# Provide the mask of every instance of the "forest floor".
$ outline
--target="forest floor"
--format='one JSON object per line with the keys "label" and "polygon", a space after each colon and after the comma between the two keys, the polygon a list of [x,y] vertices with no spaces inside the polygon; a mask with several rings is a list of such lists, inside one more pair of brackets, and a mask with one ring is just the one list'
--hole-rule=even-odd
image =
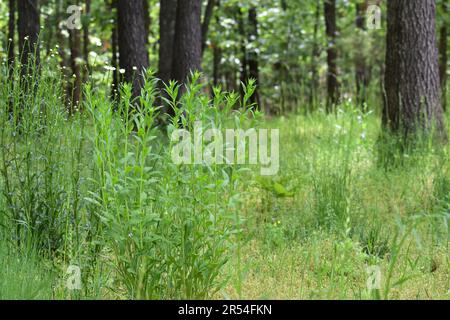
{"label": "forest floor", "polygon": [[[450,299],[449,228],[448,223],[450,204],[449,148],[417,150],[398,158],[394,166],[384,167],[377,156],[382,152],[376,148],[380,130],[379,116],[372,114],[366,115],[350,112],[340,112],[336,118],[318,114],[311,117],[279,118],[270,121],[270,127],[281,128],[280,150],[281,168],[276,180],[289,193],[283,194],[257,183],[249,198],[246,212],[247,224],[245,244],[234,256],[239,258],[229,265],[233,274],[232,281],[217,297],[253,299],[364,299],[376,298],[397,299]],[[367,289],[370,279],[376,283],[372,290]]]}
{"label": "forest floor", "polygon": [[[280,171],[276,177],[255,179],[245,191],[245,208],[241,214],[244,230],[236,240],[238,244],[222,275],[228,284],[212,298],[276,299],[449,299],[449,275],[450,268],[449,259],[450,166],[449,147],[441,148],[425,147],[402,156],[392,155],[394,163],[386,167],[380,159],[378,145],[380,129],[379,115],[349,111],[340,112],[335,116],[328,116],[319,112],[310,116],[277,117],[264,122],[261,127],[280,128]],[[48,271],[52,264],[42,263],[31,255],[15,255],[0,246],[0,298],[68,298],[66,294],[55,293],[55,280]],[[126,298],[119,293],[102,288],[90,298]]]}

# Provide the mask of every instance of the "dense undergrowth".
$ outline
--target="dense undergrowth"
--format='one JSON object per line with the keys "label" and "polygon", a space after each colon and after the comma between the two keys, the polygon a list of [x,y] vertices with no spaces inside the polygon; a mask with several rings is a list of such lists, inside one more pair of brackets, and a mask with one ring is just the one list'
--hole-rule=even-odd
{"label": "dense undergrowth", "polygon": [[[76,113],[69,116],[58,76],[43,68],[40,76],[31,77],[26,83],[13,82],[2,66],[0,90],[0,145],[1,227],[0,268],[0,298],[72,299],[251,298],[447,298],[449,289],[448,232],[450,197],[449,147],[429,143],[402,153],[391,152],[393,161],[387,167],[380,157],[390,146],[379,144],[380,126],[377,113],[357,111],[349,101],[335,115],[327,115],[320,110],[308,115],[294,115],[262,119],[247,102],[253,88],[250,83],[242,100],[238,94],[215,91],[212,100],[196,74],[181,100],[177,101],[178,87],[173,83],[166,85],[167,101],[177,112],[166,129],[159,126],[158,117],[156,80],[149,74],[139,102],[140,108],[134,108],[129,85],[122,86],[119,101],[111,102],[103,90],[91,85],[84,87],[85,99]],[[196,120],[209,128],[263,127],[280,129],[280,170],[278,176],[262,177],[252,167],[229,165],[176,165],[171,160],[170,133],[180,127],[192,129]],[[80,267],[82,285],[74,290],[67,286],[69,266]],[[378,289],[367,289],[368,269],[380,269],[381,283]]]}

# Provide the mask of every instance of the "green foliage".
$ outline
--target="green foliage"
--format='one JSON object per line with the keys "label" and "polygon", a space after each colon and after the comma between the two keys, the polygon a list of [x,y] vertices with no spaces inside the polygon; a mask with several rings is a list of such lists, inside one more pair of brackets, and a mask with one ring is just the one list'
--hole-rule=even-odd
{"label": "green foliage", "polygon": [[28,300],[41,299],[51,299],[55,275],[47,271],[43,266],[38,254],[33,250],[17,250],[14,245],[10,245],[5,239],[1,239],[0,244],[0,300],[9,300],[24,299]]}

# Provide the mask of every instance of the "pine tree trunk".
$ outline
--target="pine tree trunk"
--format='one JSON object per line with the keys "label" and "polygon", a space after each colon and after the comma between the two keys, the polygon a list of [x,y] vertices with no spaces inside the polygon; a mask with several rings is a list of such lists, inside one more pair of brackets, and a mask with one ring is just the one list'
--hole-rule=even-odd
{"label": "pine tree trunk", "polygon": [[209,30],[210,22],[213,15],[214,8],[216,4],[216,0],[208,0],[207,6],[205,10],[204,18],[202,24],[202,53],[203,53],[206,47],[207,38]]}
{"label": "pine tree trunk", "polygon": [[177,16],[176,21],[173,57],[172,78],[182,84],[186,83],[187,80],[192,72],[201,70],[202,42],[201,23],[201,0],[191,0],[189,1],[179,0],[177,7]]}
{"label": "pine tree trunk", "polygon": [[83,26],[83,54],[85,65],[83,72],[83,82],[87,81],[87,79],[91,71],[90,69],[89,58],[89,32],[91,8],[91,0],[86,0],[85,3],[86,7],[85,12],[87,18]]}
{"label": "pine tree trunk", "polygon": [[[242,57],[241,58],[240,83],[244,83],[244,84],[248,82],[249,75],[248,74],[248,61],[247,44],[246,42],[247,40],[245,36],[246,34],[246,30],[241,10],[239,7],[236,8],[237,12],[237,19],[240,37],[241,37],[240,43],[241,49],[241,53]],[[241,95],[241,96],[245,95],[242,87],[239,83],[239,87]]]}
{"label": "pine tree trunk", "polygon": [[328,40],[327,57],[328,72],[327,75],[327,112],[331,112],[334,108],[339,102],[340,98],[339,87],[338,74],[337,61],[338,55],[336,46],[337,34],[338,33],[336,19],[336,0],[324,0],[324,12],[326,28],[326,32]]}
{"label": "pine tree trunk", "polygon": [[111,31],[111,49],[112,53],[111,60],[111,67],[113,67],[112,78],[111,94],[111,98],[114,100],[118,94],[119,85],[120,81],[118,68],[119,68],[118,42],[118,29],[117,24],[118,26],[117,17],[117,0],[111,0],[110,4],[110,8],[113,13],[113,27]]}
{"label": "pine tree trunk", "polygon": [[[19,46],[19,52],[21,59],[20,59],[22,66],[21,74],[24,75],[33,73],[33,67],[38,68],[40,63],[40,52],[38,42],[40,27],[39,2],[38,0],[28,0],[26,1],[18,1],[18,24]],[[34,60],[30,60],[33,56]]]}
{"label": "pine tree trunk", "polygon": [[[248,54],[248,59],[249,73],[249,77],[256,80],[256,85],[259,86],[260,84],[259,69],[258,53],[257,51],[258,45],[256,44],[258,40],[258,27],[257,12],[256,7],[251,7],[248,14],[249,22],[249,33],[248,38],[249,44],[253,44]],[[255,103],[257,108],[261,108],[261,104],[258,86],[251,98],[251,103]]]}
{"label": "pine tree trunk", "polygon": [[[364,52],[360,46],[363,46],[363,43],[357,41],[358,45],[355,49],[355,71],[356,93],[356,102],[359,107],[363,108],[367,100],[367,88],[369,84],[370,80],[370,71],[367,65],[366,61],[366,57],[364,56]],[[368,2],[369,1],[365,0],[356,4],[356,8],[357,6],[356,27],[363,32],[357,36],[362,37],[366,36],[362,33],[366,30],[366,21],[365,17],[368,6]]]}
{"label": "pine tree trunk", "polygon": [[[221,74],[221,69],[222,51],[220,44],[216,42],[217,43],[213,43],[213,84],[214,86],[218,86],[220,82]],[[220,18],[219,14],[215,14],[216,23],[217,27],[220,27]],[[220,8],[220,0],[217,0],[217,8]]]}
{"label": "pine tree trunk", "polygon": [[321,7],[321,0],[316,0],[316,7],[314,27],[313,34],[313,44],[311,56],[311,78],[310,87],[309,102],[310,108],[316,107],[318,100],[319,77],[318,70],[318,60],[320,55],[320,51],[318,39],[319,27],[320,27]]}
{"label": "pine tree trunk", "polygon": [[177,0],[160,0],[160,24],[159,55],[159,67],[158,76],[164,83],[168,83],[171,78],[172,73],[173,55],[174,40],[175,34],[175,29],[177,6]]}
{"label": "pine tree trunk", "polygon": [[440,92],[438,57],[436,42],[435,16],[436,6],[434,0],[389,0],[388,5],[388,11],[387,20],[388,24],[387,37],[385,82],[385,103],[383,113],[383,124],[386,129],[400,135],[405,141],[411,139],[419,132],[429,132],[434,125],[440,138],[446,138]]}
{"label": "pine tree trunk", "polygon": [[448,33],[447,24],[445,20],[448,16],[448,4],[447,0],[444,0],[442,4],[443,8],[443,11],[445,15],[440,31],[439,51],[440,55],[440,81],[442,92],[442,104],[444,111],[447,109],[447,75],[448,53],[447,47],[448,39]]}
{"label": "pine tree trunk", "polygon": [[70,56],[70,62],[72,73],[73,80],[70,88],[71,105],[70,112],[73,113],[75,109],[81,100],[82,80],[80,61],[81,57],[81,43],[80,34],[79,30],[75,29],[69,30]]}
{"label": "pine tree trunk", "polygon": [[147,40],[148,30],[146,30],[147,13],[143,1],[117,0],[118,18],[118,30],[119,62],[120,68],[125,70],[124,79],[127,82],[132,83],[133,87],[133,98],[138,97],[144,82],[143,73],[149,66],[149,59],[147,49]]}
{"label": "pine tree trunk", "polygon": [[9,10],[8,31],[7,47],[8,53],[8,67],[11,71],[14,65],[15,45],[14,38],[15,40],[15,20],[16,4],[16,0],[9,0]]}

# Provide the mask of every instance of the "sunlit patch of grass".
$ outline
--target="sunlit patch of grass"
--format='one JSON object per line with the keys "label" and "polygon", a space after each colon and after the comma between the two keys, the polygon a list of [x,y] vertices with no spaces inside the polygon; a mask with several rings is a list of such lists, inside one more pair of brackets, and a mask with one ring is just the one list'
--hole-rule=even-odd
{"label": "sunlit patch of grass", "polygon": [[[448,211],[449,205],[448,146],[443,150],[430,149],[407,154],[401,165],[388,168],[377,165],[375,144],[381,131],[377,115],[364,115],[347,111],[335,117],[321,114],[288,118],[271,119],[267,125],[281,129],[281,167],[279,175],[272,181],[283,181],[295,191],[291,197],[280,197],[261,188],[250,196],[246,211],[247,225],[253,232],[254,237],[243,249],[244,274],[242,288],[242,296],[249,299],[370,299],[377,298],[400,299],[448,299],[449,282],[448,245]],[[367,289],[367,268],[374,265],[381,269],[381,287],[378,293]],[[237,298],[232,280],[222,293],[224,297]],[[343,218],[335,227],[329,227],[337,222],[338,214]],[[316,220],[322,211],[326,220]],[[347,169],[347,179],[334,179],[342,176]]]}
{"label": "sunlit patch of grass", "polygon": [[48,271],[44,266],[37,255],[33,250],[22,250],[21,252],[5,243],[4,238],[0,243],[0,300],[6,299],[8,300],[25,299],[30,300],[39,299],[51,299],[53,295],[53,286],[55,279],[55,275]]}

